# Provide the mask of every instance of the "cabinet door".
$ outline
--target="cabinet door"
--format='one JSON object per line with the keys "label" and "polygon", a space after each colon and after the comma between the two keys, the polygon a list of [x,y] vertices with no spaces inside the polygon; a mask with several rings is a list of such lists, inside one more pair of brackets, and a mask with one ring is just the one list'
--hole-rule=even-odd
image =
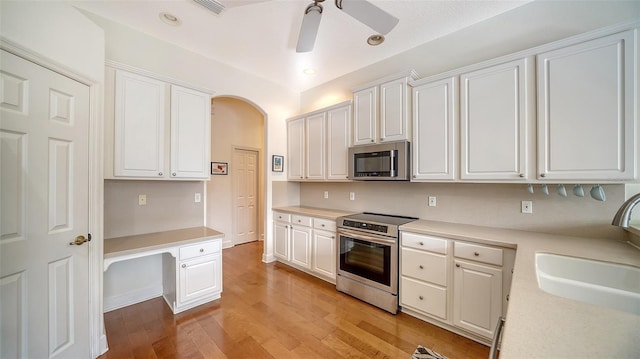
{"label": "cabinet door", "polygon": [[210,142],[211,104],[209,95],[201,92],[174,85],[171,85],[171,146],[170,150],[171,156],[171,178],[194,178],[205,179],[209,178],[210,152]]}
{"label": "cabinet door", "polygon": [[526,180],[526,175],[527,93],[527,84],[531,81],[526,81],[528,60],[523,59],[471,72],[461,75],[461,128],[461,180]]}
{"label": "cabinet door", "polygon": [[321,180],[325,179],[325,171],[326,147],[325,137],[326,113],[324,112],[318,114],[312,115],[306,118],[306,160],[305,162],[306,174],[305,178],[312,180]]}
{"label": "cabinet door", "polygon": [[308,227],[292,226],[291,233],[291,263],[298,265],[305,268],[310,269],[311,267],[311,228]]}
{"label": "cabinet door", "polygon": [[178,307],[188,302],[199,299],[205,296],[213,294],[222,290],[222,269],[221,254],[217,253],[209,256],[201,257],[191,260],[179,262],[179,276]]}
{"label": "cabinet door", "polygon": [[491,338],[499,318],[502,314],[502,269],[458,260],[455,260],[454,277],[454,298],[453,319],[455,325],[487,338]]}
{"label": "cabinet door", "polygon": [[313,241],[313,259],[312,261],[313,265],[312,270],[324,276],[335,280],[336,274],[336,259],[337,255],[336,248],[336,237],[335,232],[331,232],[314,230]]}
{"label": "cabinet door", "polygon": [[287,171],[289,180],[300,180],[304,179],[304,165],[305,153],[304,155],[305,143],[304,118],[298,119],[287,121],[287,152],[288,156],[287,161],[288,167]]}
{"label": "cabinet door", "polygon": [[380,85],[380,142],[404,140],[409,140],[410,136],[409,133],[410,131],[408,97],[407,93],[408,81],[406,77],[404,78],[388,82]]}
{"label": "cabinet door", "polygon": [[350,145],[351,131],[351,115],[352,107],[350,105],[334,109],[327,112],[327,179],[332,180],[346,180],[348,176],[348,149]]}
{"label": "cabinet door", "polygon": [[377,106],[378,92],[377,85],[354,93],[353,97],[354,115],[354,127],[353,125],[354,139],[353,144],[356,145],[371,144],[376,142],[377,134]]}
{"label": "cabinet door", "polygon": [[289,225],[285,223],[278,222],[274,222],[274,255],[279,258],[285,261],[289,261],[290,257],[289,244],[290,244],[289,237]]}
{"label": "cabinet door", "polygon": [[635,135],[637,131],[635,108],[638,100],[634,87],[637,79],[637,52],[633,31],[628,31],[541,54],[537,56],[538,97],[538,178],[553,180],[633,180],[636,175]]}
{"label": "cabinet door", "polygon": [[165,128],[166,124],[165,95],[166,86],[163,82],[119,70],[116,72],[115,99],[114,152],[114,176],[135,177],[164,177]]}
{"label": "cabinet door", "polygon": [[454,180],[456,172],[455,167],[455,161],[457,141],[457,91],[456,87],[457,77],[450,78],[418,86],[413,89],[413,179],[420,180]]}

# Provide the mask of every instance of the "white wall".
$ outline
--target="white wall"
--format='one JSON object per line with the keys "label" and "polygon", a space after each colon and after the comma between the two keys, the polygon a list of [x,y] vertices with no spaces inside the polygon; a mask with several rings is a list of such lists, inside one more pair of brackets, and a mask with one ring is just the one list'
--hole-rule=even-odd
{"label": "white wall", "polygon": [[[233,161],[233,150],[234,146],[241,148],[258,149],[264,154],[264,115],[257,109],[247,102],[233,98],[225,97],[215,97],[212,102],[211,129],[211,161],[229,163],[229,175],[212,175],[207,183],[207,226],[226,234],[222,244],[224,248],[233,246],[233,213],[234,209],[233,196],[235,165]],[[259,184],[258,195],[259,199],[258,206],[259,213],[258,220],[258,228],[259,238],[264,232],[264,204],[261,197],[264,192],[264,179],[265,169],[264,162],[259,160]]]}

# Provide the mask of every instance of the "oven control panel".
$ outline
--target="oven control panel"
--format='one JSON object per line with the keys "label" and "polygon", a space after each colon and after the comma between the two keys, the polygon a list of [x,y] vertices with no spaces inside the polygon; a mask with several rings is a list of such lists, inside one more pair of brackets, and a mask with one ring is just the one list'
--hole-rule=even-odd
{"label": "oven control panel", "polygon": [[387,233],[388,231],[388,226],[386,225],[382,225],[363,222],[350,220],[343,220],[342,225],[343,227],[347,227],[366,230],[383,233]]}

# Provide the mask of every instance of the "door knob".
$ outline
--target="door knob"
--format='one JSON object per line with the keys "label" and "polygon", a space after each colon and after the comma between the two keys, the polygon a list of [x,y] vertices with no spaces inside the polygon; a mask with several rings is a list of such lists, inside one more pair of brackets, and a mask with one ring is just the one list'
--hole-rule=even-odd
{"label": "door knob", "polygon": [[80,235],[76,237],[74,241],[69,243],[71,245],[81,245],[91,240],[91,236],[89,235],[87,239],[84,235]]}

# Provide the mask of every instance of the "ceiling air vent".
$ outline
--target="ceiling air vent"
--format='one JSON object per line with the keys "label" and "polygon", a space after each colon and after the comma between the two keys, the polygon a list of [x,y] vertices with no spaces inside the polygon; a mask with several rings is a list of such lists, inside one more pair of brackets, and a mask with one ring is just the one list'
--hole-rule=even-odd
{"label": "ceiling air vent", "polygon": [[203,6],[213,12],[217,14],[220,14],[224,9],[224,5],[223,5],[217,1],[213,0],[192,0],[195,2]]}

